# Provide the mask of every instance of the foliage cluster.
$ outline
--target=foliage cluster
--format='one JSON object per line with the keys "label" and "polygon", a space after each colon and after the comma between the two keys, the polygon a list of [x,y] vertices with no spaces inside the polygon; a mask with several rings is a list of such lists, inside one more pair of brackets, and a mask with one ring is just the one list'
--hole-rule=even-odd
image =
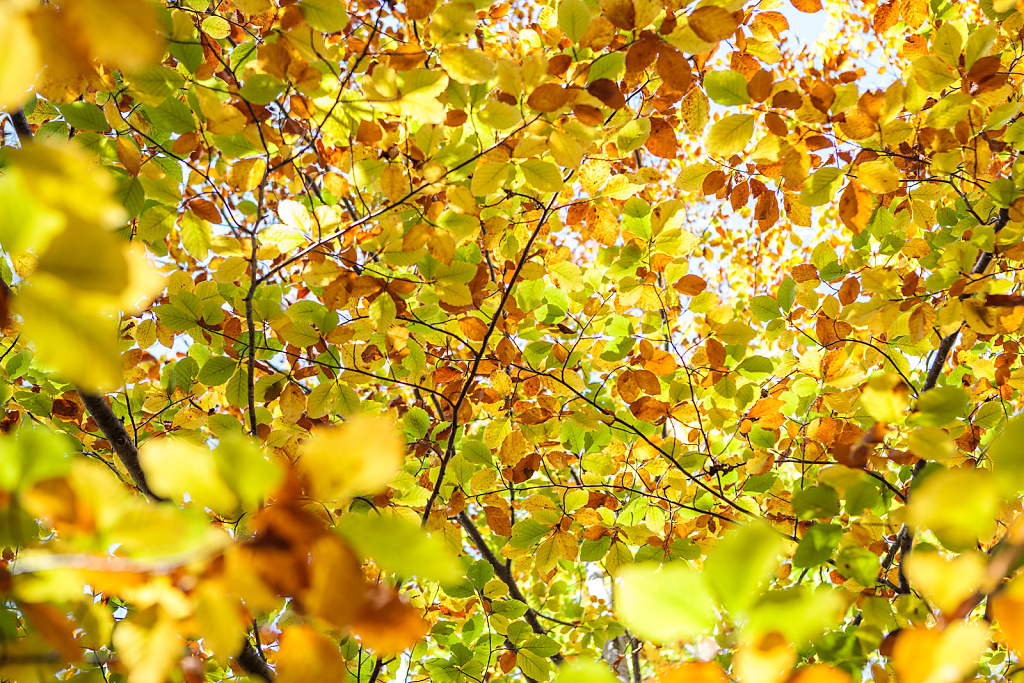
{"label": "foliage cluster", "polygon": [[[149,682],[238,680],[477,683],[489,680],[810,683],[1018,680],[1024,670],[1024,563],[1021,333],[1024,328],[1024,130],[1020,85],[1024,19],[1014,0],[957,3],[940,0],[642,0],[58,0],[0,0],[0,324],[0,595],[0,679]],[[795,47],[789,21],[828,14],[828,32],[812,47]]]}

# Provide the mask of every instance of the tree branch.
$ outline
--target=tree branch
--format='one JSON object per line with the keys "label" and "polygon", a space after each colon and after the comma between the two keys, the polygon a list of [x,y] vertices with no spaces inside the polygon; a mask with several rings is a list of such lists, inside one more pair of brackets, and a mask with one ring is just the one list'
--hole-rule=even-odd
{"label": "tree branch", "polygon": [[146,497],[154,502],[165,502],[167,499],[157,495],[149,487],[143,470],[139,461],[138,450],[121,421],[114,413],[103,397],[77,389],[84,405],[94,419],[127,471],[135,485]]}
{"label": "tree branch", "polygon": [[458,428],[458,414],[470,390],[483,357],[486,353],[488,344],[525,263],[529,260],[533,243],[551,214],[558,196],[557,192],[552,197],[538,221],[537,225],[523,249],[523,253],[511,278],[503,294],[473,360],[473,364],[463,384],[459,395],[452,409],[451,425],[446,449],[440,465],[440,469],[432,492],[426,504],[422,519],[421,526],[425,528],[431,514],[433,506],[440,493],[447,467],[454,454],[455,444]]}
{"label": "tree branch", "polygon": [[[75,388],[84,405],[99,427],[138,488],[147,498],[154,502],[163,502],[167,500],[155,494],[149,487],[138,457],[138,451],[134,442],[128,434],[123,423],[114,413],[103,397]],[[257,677],[269,683],[273,683],[274,676],[267,663],[256,651],[247,637],[244,645],[236,660],[241,668],[249,675]],[[32,142],[32,134],[23,110],[19,109],[11,115],[22,146]]]}
{"label": "tree branch", "polygon": [[[483,557],[492,567],[496,576],[509,588],[509,594],[512,598],[524,603],[528,608],[523,618],[537,635],[544,635],[548,633],[538,621],[538,612],[529,606],[529,602],[518,586],[509,568],[497,558],[465,510],[458,514],[458,520],[470,537],[474,545]],[[549,658],[558,665],[565,660],[559,652]]]}
{"label": "tree branch", "polygon": [[[899,593],[906,594],[911,591],[903,569],[903,559],[912,546],[914,533],[905,523],[900,529],[881,563],[881,569],[883,576],[888,570],[899,553],[901,560],[898,569]],[[942,339],[927,374],[925,382],[921,389],[921,394],[935,387],[942,373],[945,363],[959,336],[962,327]],[[994,252],[983,252],[979,257],[970,275],[980,275],[986,271],[994,256]],[[998,234],[1009,221],[1009,211],[1005,208],[1000,210],[994,223],[994,233]],[[908,483],[909,487],[926,466],[926,461],[920,459],[915,465]],[[964,299],[967,295],[962,294],[959,298]],[[908,488],[907,503],[910,493]]]}

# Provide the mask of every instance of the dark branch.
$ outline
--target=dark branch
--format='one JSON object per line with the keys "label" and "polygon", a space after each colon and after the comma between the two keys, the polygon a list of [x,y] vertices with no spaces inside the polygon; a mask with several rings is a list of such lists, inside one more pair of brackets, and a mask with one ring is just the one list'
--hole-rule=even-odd
{"label": "dark branch", "polygon": [[[511,597],[527,605],[527,611],[523,617],[534,632],[539,635],[545,635],[547,632],[540,623],[538,619],[538,613],[530,606],[528,601],[518,586],[509,568],[497,558],[465,510],[458,514],[458,520],[470,537],[474,545],[483,557],[492,567],[496,575],[508,588]],[[561,664],[564,659],[559,652],[549,658],[557,664]]]}

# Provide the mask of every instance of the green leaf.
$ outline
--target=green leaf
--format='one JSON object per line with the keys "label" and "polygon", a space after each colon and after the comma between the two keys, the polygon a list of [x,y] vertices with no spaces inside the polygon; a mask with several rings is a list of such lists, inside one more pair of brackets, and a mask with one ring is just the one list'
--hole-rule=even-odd
{"label": "green leaf", "polygon": [[1021,196],[1021,191],[1017,188],[1012,180],[1008,178],[999,178],[989,183],[985,189],[986,193],[999,206],[1003,208],[1007,208],[1012,204],[1014,200]]}
{"label": "green leaf", "polygon": [[213,356],[203,366],[198,377],[198,381],[203,384],[209,386],[219,386],[225,383],[232,377],[239,366],[239,360],[221,356]]}
{"label": "green leaf", "polygon": [[823,167],[806,179],[801,194],[801,203],[809,207],[821,206],[832,201],[844,175],[841,169],[830,167]]}
{"label": "green leaf", "polygon": [[810,568],[826,563],[839,544],[842,534],[842,526],[834,524],[815,524],[809,528],[805,535],[801,540],[793,558],[793,566],[799,568]]}
{"label": "green leaf", "polygon": [[61,378],[89,391],[109,391],[118,388],[122,382],[117,320],[111,313],[108,297],[81,292],[55,277],[35,277],[31,283],[21,288],[15,300],[15,310],[23,317],[23,333],[35,346],[40,361],[51,365]]}
{"label": "green leaf", "polygon": [[756,335],[753,329],[746,324],[740,321],[732,321],[719,328],[715,333],[718,338],[725,344],[729,346],[747,346]]}
{"label": "green leaf", "polygon": [[583,657],[577,657],[560,668],[556,683],[617,683],[618,679],[614,676],[606,663]]}
{"label": "green leaf", "polygon": [[650,119],[646,118],[638,118],[630,121],[620,130],[616,142],[618,149],[621,154],[628,154],[641,147],[646,142],[650,135],[651,127]]}
{"label": "green leaf", "polygon": [[82,101],[63,104],[58,104],[57,107],[69,125],[79,130],[104,132],[109,131],[110,127],[101,108],[94,104]]}
{"label": "green leaf", "polygon": [[182,217],[181,224],[181,236],[182,244],[189,254],[199,261],[205,260],[208,255],[208,251],[212,241],[213,235],[211,226],[207,221],[200,218],[189,209]]}
{"label": "green leaf", "polygon": [[709,630],[716,622],[715,604],[703,573],[696,572],[685,563],[677,562],[659,566],[651,564],[632,565],[622,568],[616,588],[615,604],[625,623],[640,636],[663,642],[670,642],[695,636]]}
{"label": "green leaf", "polygon": [[185,103],[171,96],[158,106],[143,106],[145,113],[155,127],[169,133],[184,134],[195,131],[195,123],[192,111]]}
{"label": "green leaf", "polygon": [[457,581],[463,574],[457,559],[440,537],[429,535],[415,522],[395,516],[385,516],[375,513],[370,515],[347,514],[338,519],[337,532],[362,554],[371,557],[381,568],[398,576],[414,575],[429,580],[447,583]]}
{"label": "green leaf", "polygon": [[758,524],[743,527],[725,536],[708,556],[704,566],[708,583],[721,604],[731,614],[744,614],[758,598],[771,575],[778,566],[780,557],[784,550],[785,542],[783,537],[767,525]]}
{"label": "green leaf", "polygon": [[530,548],[550,533],[552,529],[551,526],[538,522],[531,518],[528,518],[516,523],[512,528],[512,535],[508,544],[514,548]]}
{"label": "green leaf", "polygon": [[243,509],[251,509],[266,501],[269,496],[278,488],[285,478],[285,473],[278,463],[271,461],[262,450],[245,434],[229,433],[220,436],[217,448],[212,452],[219,474],[240,500]]}
{"label": "green leaf", "polygon": [[745,148],[753,133],[756,119],[753,115],[738,114],[724,117],[721,121],[714,124],[708,132],[705,142],[708,152],[726,157],[739,153]]}
{"label": "green leaf", "polygon": [[402,420],[403,430],[408,438],[413,441],[423,438],[428,432],[430,425],[430,419],[429,415],[424,409],[413,405],[405,415]]}
{"label": "green leaf", "polygon": [[557,25],[572,42],[578,43],[585,33],[591,21],[591,16],[589,8],[584,0],[563,0],[558,4],[557,17]]}
{"label": "green leaf", "polygon": [[714,71],[706,74],[704,81],[707,96],[718,104],[726,106],[747,104],[751,101],[747,87],[747,81],[741,73],[730,71]]}
{"label": "green leaf", "polygon": [[540,192],[560,192],[564,185],[560,171],[554,164],[537,159],[528,159],[519,164],[527,183]]}
{"label": "green leaf", "polygon": [[795,280],[791,277],[787,276],[782,281],[779,286],[777,294],[777,300],[784,311],[788,313],[792,308],[795,301],[796,287]]}
{"label": "green leaf", "polygon": [[853,579],[863,586],[872,587],[876,580],[880,565],[879,557],[874,553],[866,549],[854,546],[843,550],[836,559],[836,569],[842,576]]}
{"label": "green leaf", "polygon": [[804,489],[794,495],[792,504],[794,511],[800,519],[823,518],[831,518],[839,513],[839,494],[829,486],[819,485]]}
{"label": "green leaf", "polygon": [[1020,449],[1024,441],[1024,416],[1018,415],[1008,420],[1004,428],[992,441],[986,454],[992,463],[993,473],[1002,490],[1008,495],[1015,495],[1024,489],[1024,449]]}
{"label": "green leaf", "polygon": [[764,295],[752,297],[750,304],[750,310],[752,315],[759,320],[763,322],[769,322],[782,316],[778,301],[773,297]]}
{"label": "green leaf", "polygon": [[393,322],[397,313],[396,305],[391,295],[386,292],[382,292],[373,301],[369,307],[369,315],[370,321],[378,333],[382,333],[386,332]]}
{"label": "green leaf", "polygon": [[277,78],[268,74],[253,74],[247,78],[239,92],[242,98],[253,104],[266,105],[273,101],[284,91],[285,85]]}
{"label": "green leaf", "polygon": [[1005,485],[996,481],[992,471],[984,469],[939,469],[914,488],[907,507],[906,522],[914,527],[930,530],[946,548],[955,552],[962,552],[975,547],[979,540],[991,538],[996,529],[996,517],[1001,501],[998,489]]}
{"label": "green leaf", "polygon": [[821,635],[826,629],[836,626],[842,612],[848,605],[842,591],[826,586],[809,587],[797,586],[792,588],[768,592],[752,613],[745,632],[746,637],[755,637],[772,633],[782,634],[789,642],[799,647]]}
{"label": "green leaf", "polygon": [[184,77],[177,71],[168,67],[160,66],[151,66],[132,73],[129,80],[132,86],[132,92],[143,104],[154,106],[158,105],[180,89],[184,84]]}
{"label": "green leaf", "polygon": [[345,7],[345,3],[340,0],[301,0],[297,5],[306,21],[314,29],[327,33],[335,33],[343,30],[348,25],[348,17]]}
{"label": "green leaf", "polygon": [[939,92],[948,87],[958,80],[958,75],[956,71],[938,57],[933,55],[927,55],[917,59],[914,63],[912,69],[913,76],[917,83],[928,93]]}
{"label": "green leaf", "polygon": [[937,387],[924,392],[919,398],[910,421],[916,425],[942,427],[966,415],[969,401],[969,395],[965,389],[958,387]]}

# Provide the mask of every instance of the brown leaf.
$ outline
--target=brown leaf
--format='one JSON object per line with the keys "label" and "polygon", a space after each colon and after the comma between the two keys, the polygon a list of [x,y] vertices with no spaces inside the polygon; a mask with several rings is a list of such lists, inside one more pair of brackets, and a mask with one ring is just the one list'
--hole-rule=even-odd
{"label": "brown leaf", "polygon": [[602,14],[612,25],[623,30],[632,30],[635,26],[635,10],[631,0],[601,0],[600,5]]}
{"label": "brown leaf", "polygon": [[773,83],[773,77],[770,72],[760,69],[752,76],[747,85],[748,93],[753,101],[758,103],[766,101],[771,94]]}
{"label": "brown leaf", "polygon": [[688,16],[689,27],[703,40],[711,43],[726,39],[734,33],[738,25],[737,21],[734,15],[721,7],[710,5],[706,5],[696,9]]}
{"label": "brown leaf", "polygon": [[436,6],[436,0],[407,0],[406,5],[406,12],[407,18],[413,21],[418,21],[429,17],[433,12]]}
{"label": "brown leaf", "polygon": [[669,413],[669,404],[649,396],[643,396],[636,401],[630,404],[630,411],[637,419],[648,422],[656,422],[664,419]]}
{"label": "brown leaf", "polygon": [[1024,306],[1024,295],[1008,295],[986,294],[985,306],[998,307],[1009,307]]}
{"label": "brown leaf", "polygon": [[872,18],[872,28],[878,36],[882,36],[895,26],[900,17],[898,3],[891,0],[878,4]]}
{"label": "brown leaf", "polygon": [[[418,45],[411,43],[407,43],[400,46],[394,51],[390,55],[388,63],[391,68],[396,71],[408,71],[423,66],[426,60],[427,56],[426,52]],[[421,0],[411,0],[417,4],[427,4],[419,2]],[[432,12],[434,0],[429,0]]]}
{"label": "brown leaf", "polygon": [[901,5],[901,15],[903,20],[910,28],[915,30],[920,28],[928,16],[929,9],[927,0],[902,0]]}
{"label": "brown leaf", "polygon": [[507,674],[515,668],[517,660],[517,653],[512,650],[505,650],[499,655],[498,662],[502,672]]}
{"label": "brown leaf", "polygon": [[788,129],[784,120],[777,114],[773,112],[770,112],[765,116],[764,121],[770,132],[778,136],[783,137],[788,136]]}
{"label": "brown leaf", "polygon": [[566,72],[573,61],[572,56],[567,54],[560,54],[551,58],[548,63],[547,74],[554,76],[560,76]]}
{"label": "brown leaf", "polygon": [[499,508],[494,506],[486,506],[484,510],[488,526],[492,532],[500,536],[511,536],[512,530],[511,521],[508,514]]}
{"label": "brown leaf", "polygon": [[200,218],[214,224],[218,224],[222,222],[222,218],[215,203],[209,200],[201,198],[193,199],[189,204],[189,208]]}
{"label": "brown leaf", "polygon": [[373,120],[361,120],[356,133],[356,140],[362,144],[367,145],[374,145],[383,139],[383,133],[380,127]]}
{"label": "brown leaf", "polygon": [[660,53],[657,66],[658,73],[669,88],[681,92],[689,90],[693,81],[693,77],[689,62],[683,54],[674,49],[668,48],[663,48]]}
{"label": "brown leaf", "polygon": [[587,91],[593,96],[600,100],[607,106],[613,109],[619,109],[625,106],[625,100],[618,85],[613,81],[609,79],[598,79],[592,83],[587,87]]}
{"label": "brown leaf", "polygon": [[527,105],[532,109],[539,112],[548,113],[553,112],[563,107],[568,103],[570,96],[570,91],[555,83],[546,83],[536,88],[527,99]]}
{"label": "brown leaf", "polygon": [[604,122],[604,117],[599,109],[586,104],[576,104],[573,108],[573,112],[582,123],[592,126],[601,126]]}
{"label": "brown leaf", "polygon": [[702,184],[702,191],[705,197],[716,194],[725,184],[726,180],[726,175],[721,170],[715,170],[708,174],[705,178]]}
{"label": "brown leaf", "polygon": [[650,135],[645,143],[645,148],[654,156],[666,159],[672,159],[677,156],[678,148],[678,142],[675,131],[669,122],[660,117],[650,117],[651,129]]}
{"label": "brown leaf", "polygon": [[626,54],[625,63],[625,68],[627,73],[634,73],[646,70],[654,61],[658,54],[658,43],[648,40],[640,40],[632,45]]}
{"label": "brown leaf", "polygon": [[794,280],[798,283],[814,280],[818,280],[818,272],[816,267],[811,264],[802,264],[792,268],[791,274]]}
{"label": "brown leaf", "polygon": [[847,185],[840,198],[839,207],[839,216],[844,225],[856,234],[861,233],[870,218],[875,202],[875,198],[856,182],[852,182]]}
{"label": "brown leaf", "polygon": [[129,137],[117,137],[116,150],[118,159],[132,177],[137,176],[141,167],[141,158],[139,150]]}
{"label": "brown leaf", "polygon": [[83,648],[76,641],[74,636],[75,626],[70,620],[53,605],[38,603],[19,603],[19,607],[39,636],[55,649],[64,660],[71,662],[81,661],[83,655]]}

